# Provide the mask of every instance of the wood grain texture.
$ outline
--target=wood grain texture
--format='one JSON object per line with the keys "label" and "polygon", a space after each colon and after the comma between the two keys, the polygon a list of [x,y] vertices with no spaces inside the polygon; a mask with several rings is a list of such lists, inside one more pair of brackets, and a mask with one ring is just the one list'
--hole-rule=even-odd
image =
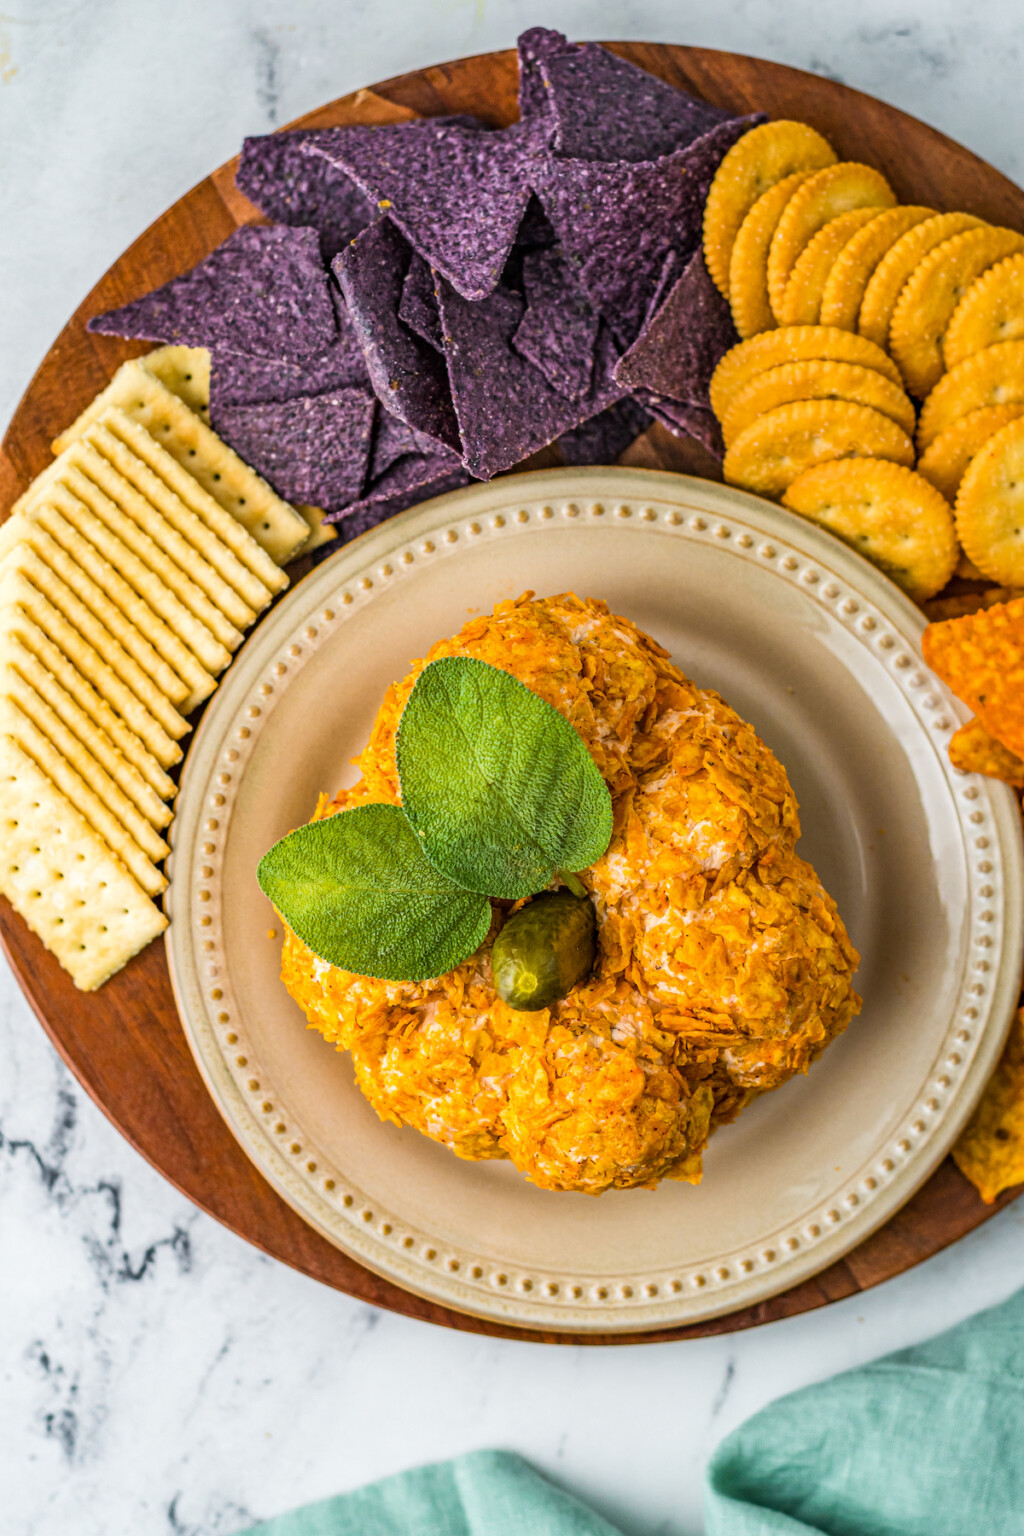
{"label": "wood grain texture", "polygon": [[[1010,1191],[989,1207],[948,1159],[909,1203],[884,1227],[844,1259],[810,1280],[760,1305],[694,1326],[642,1334],[591,1337],[511,1329],[469,1317],[409,1294],[359,1265],[306,1226],[259,1175],[220,1119],[189,1052],[172,1000],[163,946],[154,944],[96,994],[83,995],[1,899],[0,934],[12,967],[37,1015],[73,1073],[131,1144],[197,1205],[266,1252],[320,1281],[372,1304],[461,1330],[542,1342],[605,1343],[654,1342],[735,1331],[804,1312],[875,1286],[939,1251],[987,1219],[1021,1191]],[[907,115],[842,85],[775,64],[714,51],[651,44],[613,44],[614,50],[667,80],[723,106],[808,121],[831,140],[841,157],[873,163],[887,175],[901,200],[972,212],[997,223],[1024,230],[1024,192],[964,148]],[[123,360],[148,350],[147,345],[87,334],[84,323],[91,315],[141,294],[194,264],[257,211],[233,188],[233,161],[191,191],[141,235],[90,293],[47,354],[24,396],[0,450],[0,518],[51,457],[50,442],[102,388]],[[318,109],[292,127],[394,122],[409,116],[469,111],[498,126],[516,117],[516,56],[510,52],[462,60],[401,76]],[[718,477],[716,465],[696,445],[686,446],[657,426],[631,447],[622,462]]]}

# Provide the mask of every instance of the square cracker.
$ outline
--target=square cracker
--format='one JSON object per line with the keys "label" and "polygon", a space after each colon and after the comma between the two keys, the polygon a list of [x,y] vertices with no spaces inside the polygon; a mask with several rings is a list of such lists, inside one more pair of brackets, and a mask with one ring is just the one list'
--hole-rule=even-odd
{"label": "square cracker", "polygon": [[310,536],[306,521],[183,403],[157,380],[138,359],[124,363],[108,386],[53,445],[56,454],[85,433],[110,405],[119,406],[150,433],[226,511],[230,513],[279,564],[284,564],[298,553]]}
{"label": "square cracker", "polygon": [[[59,714],[63,712],[69,724],[83,740],[107,741],[139,775],[156,804],[164,807],[152,824],[163,827],[171,816],[163,802],[175,799],[178,788],[142,740],[68,658],[22,610],[8,607],[0,609],[0,665],[13,666],[46,698]],[[53,690],[57,690],[67,704],[56,703]],[[143,801],[138,799],[139,809],[146,809]],[[75,719],[69,713],[71,709],[78,713]]]}
{"label": "square cracker", "polygon": [[[95,756],[99,763],[153,828],[160,829],[168,825],[173,815],[166,803],[133,763],[127,759],[97,719],[85,710],[60,682],[16,636],[0,634],[0,688],[17,699],[30,697],[22,688],[29,690],[49,707],[68,731]],[[164,774],[170,797],[174,792],[173,782]]]}
{"label": "square cracker", "polygon": [[220,542],[209,550],[209,559],[249,606],[258,611],[265,606],[272,594],[286,589],[290,580],[272,558],[248,533],[147,430],[118,407],[110,406],[82,436],[115,464],[116,468],[144,494],[152,499],[154,488],[151,476],[170,490]]}
{"label": "square cracker", "polygon": [[[0,672],[0,707],[6,718],[13,712],[28,721],[82,780],[90,794],[94,794],[139,848],[153,863],[162,860],[169,851],[166,842],[114,778],[106,771],[89,746],[79,740],[51,706],[18,672]],[[26,739],[21,743],[30,755],[38,756],[30,742]],[[44,769],[55,782],[59,782],[46,763],[37,757]],[[18,730],[8,722],[7,733],[20,739]],[[84,804],[80,808],[90,818]]]}
{"label": "square cracker", "polygon": [[[14,513],[52,497],[54,485],[63,485],[105,522],[139,557],[151,565],[180,600],[226,648],[233,649],[240,643],[241,631],[254,620],[254,612],[204,557],[203,553],[177,531],[173,519],[141,493],[94,446],[83,440],[70,445],[37,479],[13,508]],[[182,518],[196,520],[178,503]]]}
{"label": "square cracker", "polygon": [[110,850],[117,855],[139,885],[150,895],[156,895],[166,887],[166,879],[128,831],[34,721],[11,699],[0,696],[0,733],[17,742],[22,749],[73,804]]}
{"label": "square cracker", "polygon": [[[48,564],[53,566],[53,550],[55,545],[70,563],[59,572],[69,584],[78,587],[83,574],[107,597],[122,618],[136,627],[157,654],[188,689],[183,704],[185,713],[210,694],[216,685],[214,677],[122,573],[123,567],[115,565],[116,553],[109,559],[49,502],[45,501],[17,514],[0,528],[0,563],[16,542],[31,547]],[[71,574],[77,564],[79,578],[73,582]]]}
{"label": "square cracker", "polygon": [[147,369],[172,393],[205,422],[209,424],[211,356],[207,348],[169,344],[158,348],[141,359]]}
{"label": "square cracker", "polygon": [[[95,719],[97,699],[112,717],[109,734],[160,793],[159,781],[151,776],[147,759],[152,759],[160,773],[182,760],[182,749],[138,697],[56,606],[21,572],[0,570],[0,634],[17,637],[73,693],[76,676],[83,680],[83,690],[75,696]],[[146,756],[135,754],[131,745],[132,738],[138,739]],[[123,722],[123,737],[116,736],[116,721]]]}
{"label": "square cracker", "polygon": [[921,640],[925,660],[953,692],[974,710],[988,733],[1017,756],[1024,757],[1024,596],[973,614],[928,625]]}
{"label": "square cracker", "polygon": [[99,986],[168,926],[165,916],[143,892],[78,811],[10,737],[0,739],[0,824],[4,832],[0,854],[0,890],[71,976],[77,988],[89,991]]}
{"label": "square cracker", "polygon": [[[155,566],[139,555],[134,548],[122,540],[107,521],[97,515],[66,483],[54,482],[48,496],[15,515],[33,518],[42,509],[54,509],[109,562],[180,640],[201,665],[212,674],[218,674],[230,663],[230,650],[190,608],[185,605],[162,575],[159,550],[153,547]],[[238,644],[242,636],[218,614],[226,632]],[[48,527],[45,511],[39,519]],[[77,475],[77,480],[89,485],[84,476]]]}
{"label": "square cracker", "polygon": [[[24,576],[104,660],[171,738],[180,739],[190,728],[187,720],[175,709],[168,696],[136,659],[137,647],[152,658],[152,664],[175,677],[136,628],[125,621],[117,626],[134,649],[131,654],[99,617],[93,603],[106,610],[108,603],[96,589],[90,593],[91,600],[88,606],[52,566],[27,545],[14,546],[0,564],[0,592],[4,590],[7,574]],[[77,589],[95,586],[75,567],[71,574]],[[179,681],[177,686],[187,694],[187,687]],[[46,620],[36,618],[46,632]]]}

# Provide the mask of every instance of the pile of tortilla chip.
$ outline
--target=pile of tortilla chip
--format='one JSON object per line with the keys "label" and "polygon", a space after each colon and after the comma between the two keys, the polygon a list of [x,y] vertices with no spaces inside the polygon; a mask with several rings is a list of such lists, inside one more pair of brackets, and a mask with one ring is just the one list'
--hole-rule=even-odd
{"label": "pile of tortilla chip", "polygon": [[212,425],[285,499],[322,506],[344,541],[420,499],[505,471],[552,442],[566,464],[613,462],[654,419],[722,454],[707,388],[713,368],[737,338],[727,305],[707,276],[700,249],[704,202],[719,161],[762,116],[737,117],[685,94],[595,44],[572,45],[558,32],[537,28],[519,39],[520,121],[500,130],[465,115],[277,134],[245,141],[236,184],[272,223],[242,226],[192,271],[89,323],[94,332],[208,349],[212,355],[209,410]]}
{"label": "pile of tortilla chip", "polygon": [[975,717],[955,733],[950,744],[950,758],[956,767],[1001,779],[1019,789],[1024,788],[1024,596],[1015,598],[928,625],[921,642],[925,660],[950,689],[975,712]]}

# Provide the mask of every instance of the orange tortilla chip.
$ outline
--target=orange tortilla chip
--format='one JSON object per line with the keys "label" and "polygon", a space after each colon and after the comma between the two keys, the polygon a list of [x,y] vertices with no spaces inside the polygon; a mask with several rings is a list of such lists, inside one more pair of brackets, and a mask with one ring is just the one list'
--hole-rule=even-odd
{"label": "orange tortilla chip", "polygon": [[973,614],[929,625],[922,638],[924,659],[952,691],[972,708],[990,734],[1017,755],[1024,758],[1024,597]]}
{"label": "orange tortilla chip", "polygon": [[1004,1053],[972,1118],[951,1151],[960,1171],[976,1186],[986,1203],[992,1203],[1003,1190],[1024,1182],[1024,1009],[1015,1017]]}
{"label": "orange tortilla chip", "polygon": [[956,730],[949,744],[949,757],[953,766],[964,772],[974,772],[998,779],[1016,788],[1024,788],[1024,761],[994,738],[977,717]]}

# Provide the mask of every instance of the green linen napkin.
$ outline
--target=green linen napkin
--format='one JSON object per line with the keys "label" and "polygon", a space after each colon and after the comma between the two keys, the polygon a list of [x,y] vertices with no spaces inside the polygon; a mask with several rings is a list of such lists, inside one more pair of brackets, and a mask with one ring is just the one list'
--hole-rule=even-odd
{"label": "green linen napkin", "polygon": [[[930,1342],[907,1349],[772,1403],[723,1440],[709,1464],[705,1536],[1024,1536],[1024,1290],[1000,1306],[980,1314]],[[248,1536],[386,1536],[619,1536],[612,1526],[508,1453],[484,1451],[398,1475],[260,1524]]]}
{"label": "green linen napkin", "polygon": [[497,1451],[480,1451],[443,1463],[434,1464],[393,1476],[355,1492],[334,1497],[258,1525],[247,1536],[325,1536],[621,1536],[612,1526],[539,1476],[517,1456]]}
{"label": "green linen napkin", "polygon": [[1024,1536],[1024,1290],[1000,1306],[981,1313],[939,1337],[795,1393],[765,1408],[726,1438],[714,1454],[709,1468],[706,1510],[706,1536]]}

